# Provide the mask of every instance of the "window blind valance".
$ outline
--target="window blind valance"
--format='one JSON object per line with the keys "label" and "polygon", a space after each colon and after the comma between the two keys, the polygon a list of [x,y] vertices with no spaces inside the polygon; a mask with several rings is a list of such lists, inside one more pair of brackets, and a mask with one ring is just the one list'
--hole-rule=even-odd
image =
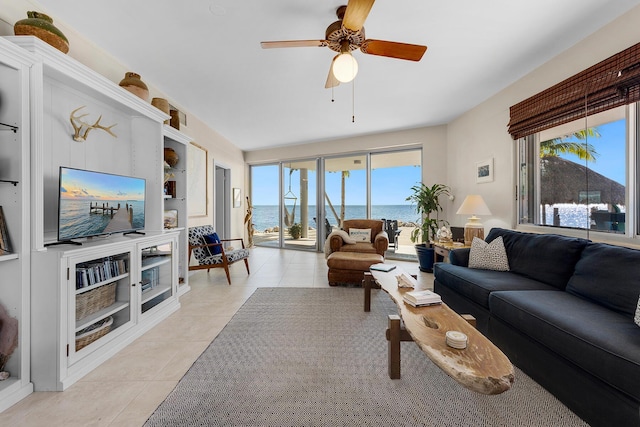
{"label": "window blind valance", "polygon": [[583,117],[594,114],[623,105],[640,101],[640,43],[631,47],[521,102],[510,107],[510,121],[507,129],[515,140]]}

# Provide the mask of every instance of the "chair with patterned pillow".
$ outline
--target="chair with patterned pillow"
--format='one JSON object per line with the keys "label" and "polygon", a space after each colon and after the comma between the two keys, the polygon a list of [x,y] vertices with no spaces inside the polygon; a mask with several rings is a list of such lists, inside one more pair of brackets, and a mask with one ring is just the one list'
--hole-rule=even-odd
{"label": "chair with patterned pillow", "polygon": [[[212,226],[206,225],[204,226],[189,227],[189,249],[188,258],[190,262],[192,253],[199,264],[189,266],[189,271],[203,269],[207,269],[207,273],[212,268],[224,268],[229,285],[231,284],[231,280],[228,266],[243,259],[248,273],[250,274],[248,259],[249,255],[249,250],[245,248],[243,239],[239,238],[231,239],[219,239]],[[233,242],[238,240],[240,247],[233,247],[223,242]]]}

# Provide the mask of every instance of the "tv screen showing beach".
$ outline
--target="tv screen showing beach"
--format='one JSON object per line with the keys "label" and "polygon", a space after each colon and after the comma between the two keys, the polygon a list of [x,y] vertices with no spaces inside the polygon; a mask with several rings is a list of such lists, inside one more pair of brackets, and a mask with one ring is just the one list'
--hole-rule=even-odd
{"label": "tv screen showing beach", "polygon": [[144,229],[145,217],[145,179],[70,168],[61,167],[59,179],[59,197],[58,240],[63,240]]}

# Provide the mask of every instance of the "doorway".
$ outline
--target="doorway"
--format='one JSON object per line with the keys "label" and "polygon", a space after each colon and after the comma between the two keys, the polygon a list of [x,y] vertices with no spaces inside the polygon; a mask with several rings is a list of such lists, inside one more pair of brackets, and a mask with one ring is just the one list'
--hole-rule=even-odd
{"label": "doorway", "polygon": [[220,165],[215,165],[214,186],[214,226],[216,231],[220,238],[225,239],[230,238],[230,214],[231,192],[231,170]]}

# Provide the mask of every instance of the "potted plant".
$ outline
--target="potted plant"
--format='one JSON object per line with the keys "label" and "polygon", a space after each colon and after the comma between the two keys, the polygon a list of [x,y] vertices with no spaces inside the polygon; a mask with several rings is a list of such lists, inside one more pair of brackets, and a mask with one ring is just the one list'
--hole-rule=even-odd
{"label": "potted plant", "polygon": [[[438,219],[438,213],[443,210],[439,200],[440,195],[450,196],[450,188],[442,184],[435,184],[430,187],[422,183],[412,186],[413,194],[406,198],[407,201],[411,201],[420,217],[417,222],[418,226],[412,232],[410,238],[413,243],[420,242],[415,245],[421,271],[432,272],[434,257],[433,248],[431,243],[436,237],[437,230],[440,228],[441,224],[447,224],[447,221]],[[431,216],[435,214],[435,218]]]}
{"label": "potted plant", "polygon": [[289,227],[289,232],[292,238],[295,239],[299,239],[301,236],[302,229],[301,224],[297,223],[294,223],[293,225]]}

